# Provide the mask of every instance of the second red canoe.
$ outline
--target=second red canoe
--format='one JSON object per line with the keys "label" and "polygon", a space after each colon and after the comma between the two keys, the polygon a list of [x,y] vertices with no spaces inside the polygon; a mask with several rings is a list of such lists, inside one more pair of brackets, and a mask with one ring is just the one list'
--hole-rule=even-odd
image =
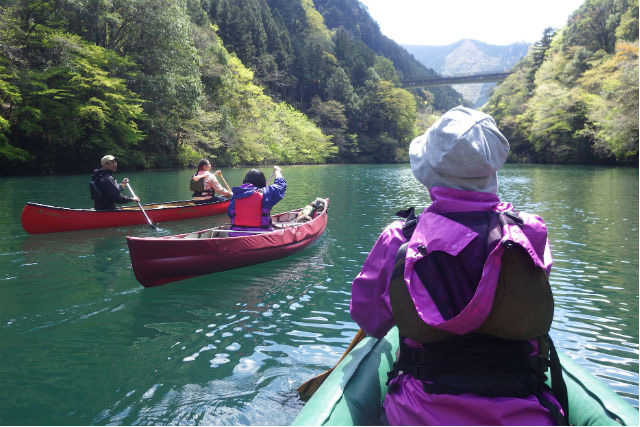
{"label": "second red canoe", "polygon": [[278,214],[272,215],[273,231],[254,231],[247,235],[230,230],[229,224],[205,230],[172,236],[156,237],[127,237],[134,274],[138,281],[145,287],[152,287],[171,282],[260,263],[284,257],[301,250],[317,240],[326,229],[329,199],[315,199],[316,210],[307,218],[298,217],[304,208]]}

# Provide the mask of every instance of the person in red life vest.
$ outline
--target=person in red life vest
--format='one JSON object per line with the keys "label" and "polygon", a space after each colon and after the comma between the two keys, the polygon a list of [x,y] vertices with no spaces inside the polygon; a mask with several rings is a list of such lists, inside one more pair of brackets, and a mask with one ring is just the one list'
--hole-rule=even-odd
{"label": "person in red life vest", "polygon": [[[273,167],[275,179],[273,184],[268,186],[264,175],[260,170],[254,169],[249,170],[243,180],[243,184],[239,187],[232,187],[233,195],[228,208],[228,214],[231,220],[233,230],[256,231],[271,230],[271,220],[270,213],[273,206],[283,199],[287,185],[285,180],[282,175],[282,169],[278,166]],[[240,234],[233,234],[237,236]]]}
{"label": "person in red life vest", "polygon": [[[399,355],[389,376],[382,421],[391,425],[550,425],[567,423],[566,391],[557,354],[549,335],[553,314],[553,298],[548,280],[552,259],[546,225],[539,216],[515,211],[512,205],[499,199],[497,173],[507,158],[509,144],[489,115],[464,107],[457,107],[445,113],[426,133],[412,140],[409,150],[411,169],[416,179],[428,189],[432,203],[416,218],[412,208],[397,213],[406,220],[394,222],[385,228],[367,257],[361,271],[352,283],[350,315],[368,335],[380,338],[396,325],[400,334]],[[554,388],[544,385],[548,367]]]}
{"label": "person in red life vest", "polygon": [[198,165],[198,169],[191,179],[190,188],[193,192],[192,200],[199,202],[205,202],[213,200],[224,200],[223,198],[215,195],[216,192],[226,197],[232,196],[231,192],[223,187],[217,180],[216,175],[221,176],[222,172],[218,169],[215,173],[211,173],[211,163],[206,159],[201,159]]}

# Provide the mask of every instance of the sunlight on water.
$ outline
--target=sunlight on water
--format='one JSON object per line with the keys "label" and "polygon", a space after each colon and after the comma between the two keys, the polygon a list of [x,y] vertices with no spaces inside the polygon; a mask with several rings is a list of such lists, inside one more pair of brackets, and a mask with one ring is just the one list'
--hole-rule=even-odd
{"label": "sunlight on water", "polygon": [[[225,215],[164,224],[161,234],[145,226],[40,235],[25,235],[18,220],[23,204],[34,197],[30,189],[37,178],[10,178],[0,181],[0,190],[9,196],[0,202],[0,281],[2,352],[1,424],[213,424],[232,425],[289,424],[303,406],[294,393],[298,385],[335,364],[359,328],[349,317],[350,285],[382,229],[394,219],[397,210],[415,205],[419,211],[430,203],[427,191],[414,180],[408,165],[331,165],[286,167],[283,172],[289,183],[286,197],[274,211],[283,211],[302,206],[319,196],[331,198],[327,231],[314,246],[298,254],[272,262],[145,289],[134,278],[124,237],[166,235],[202,229],[226,222]],[[500,196],[521,210],[541,215],[547,223],[555,262],[551,277],[556,305],[552,334],[557,347],[593,373],[634,406],[638,407],[638,193],[637,170],[618,168],[532,166],[508,165],[500,174]],[[128,173],[143,201],[177,200],[188,196],[186,183],[191,171]],[[86,194],[60,192],[60,188],[86,188],[86,176],[37,177],[42,190],[35,201],[73,207],[87,206]],[[222,170],[229,185],[239,183],[246,169]]]}

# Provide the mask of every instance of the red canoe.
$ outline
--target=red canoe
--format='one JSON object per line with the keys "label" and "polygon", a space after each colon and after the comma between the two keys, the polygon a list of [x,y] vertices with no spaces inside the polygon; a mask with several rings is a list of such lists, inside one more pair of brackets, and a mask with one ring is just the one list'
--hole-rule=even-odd
{"label": "red canoe", "polygon": [[[146,224],[146,219],[138,206],[124,206],[121,210],[113,211],[96,211],[92,209],[75,209],[51,206],[36,203],[28,202],[22,211],[21,220],[23,228],[29,233],[34,234],[67,231]],[[149,218],[154,224],[172,221],[226,213],[229,204],[229,200],[211,202],[212,203],[197,204],[190,200],[142,205]]]}
{"label": "red canoe", "polygon": [[134,274],[139,282],[147,288],[171,282],[260,263],[284,257],[303,249],[319,238],[326,228],[329,199],[315,199],[321,201],[321,207],[312,214],[313,218],[306,222],[299,222],[297,216],[302,209],[272,215],[273,231],[256,231],[249,235],[242,235],[229,229],[229,224],[205,230],[179,235],[159,237],[127,237]]}

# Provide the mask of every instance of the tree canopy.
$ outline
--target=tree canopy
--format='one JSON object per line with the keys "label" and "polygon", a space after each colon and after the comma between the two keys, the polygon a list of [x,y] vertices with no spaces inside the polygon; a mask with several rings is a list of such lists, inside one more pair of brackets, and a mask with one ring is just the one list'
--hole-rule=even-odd
{"label": "tree canopy", "polygon": [[550,28],[546,30],[540,42],[536,43],[529,53],[515,68],[515,72],[495,91],[484,109],[495,118],[512,145],[510,160],[522,162],[638,164],[638,0],[587,0],[570,18],[567,26],[553,34]]}
{"label": "tree canopy", "polygon": [[[359,0],[5,0],[0,6],[0,169],[5,173],[87,172],[107,152],[120,157],[123,168],[184,167],[206,156],[219,166],[277,163],[370,162],[406,162],[408,143],[443,111],[463,103],[462,96],[447,86],[407,90],[400,87],[400,80],[425,78],[436,74],[383,34]],[[637,163],[638,127],[638,31],[637,0],[587,0],[571,17],[566,27],[559,31],[548,29],[514,70],[514,74],[496,89],[485,109],[496,118],[512,143],[512,161]]]}

